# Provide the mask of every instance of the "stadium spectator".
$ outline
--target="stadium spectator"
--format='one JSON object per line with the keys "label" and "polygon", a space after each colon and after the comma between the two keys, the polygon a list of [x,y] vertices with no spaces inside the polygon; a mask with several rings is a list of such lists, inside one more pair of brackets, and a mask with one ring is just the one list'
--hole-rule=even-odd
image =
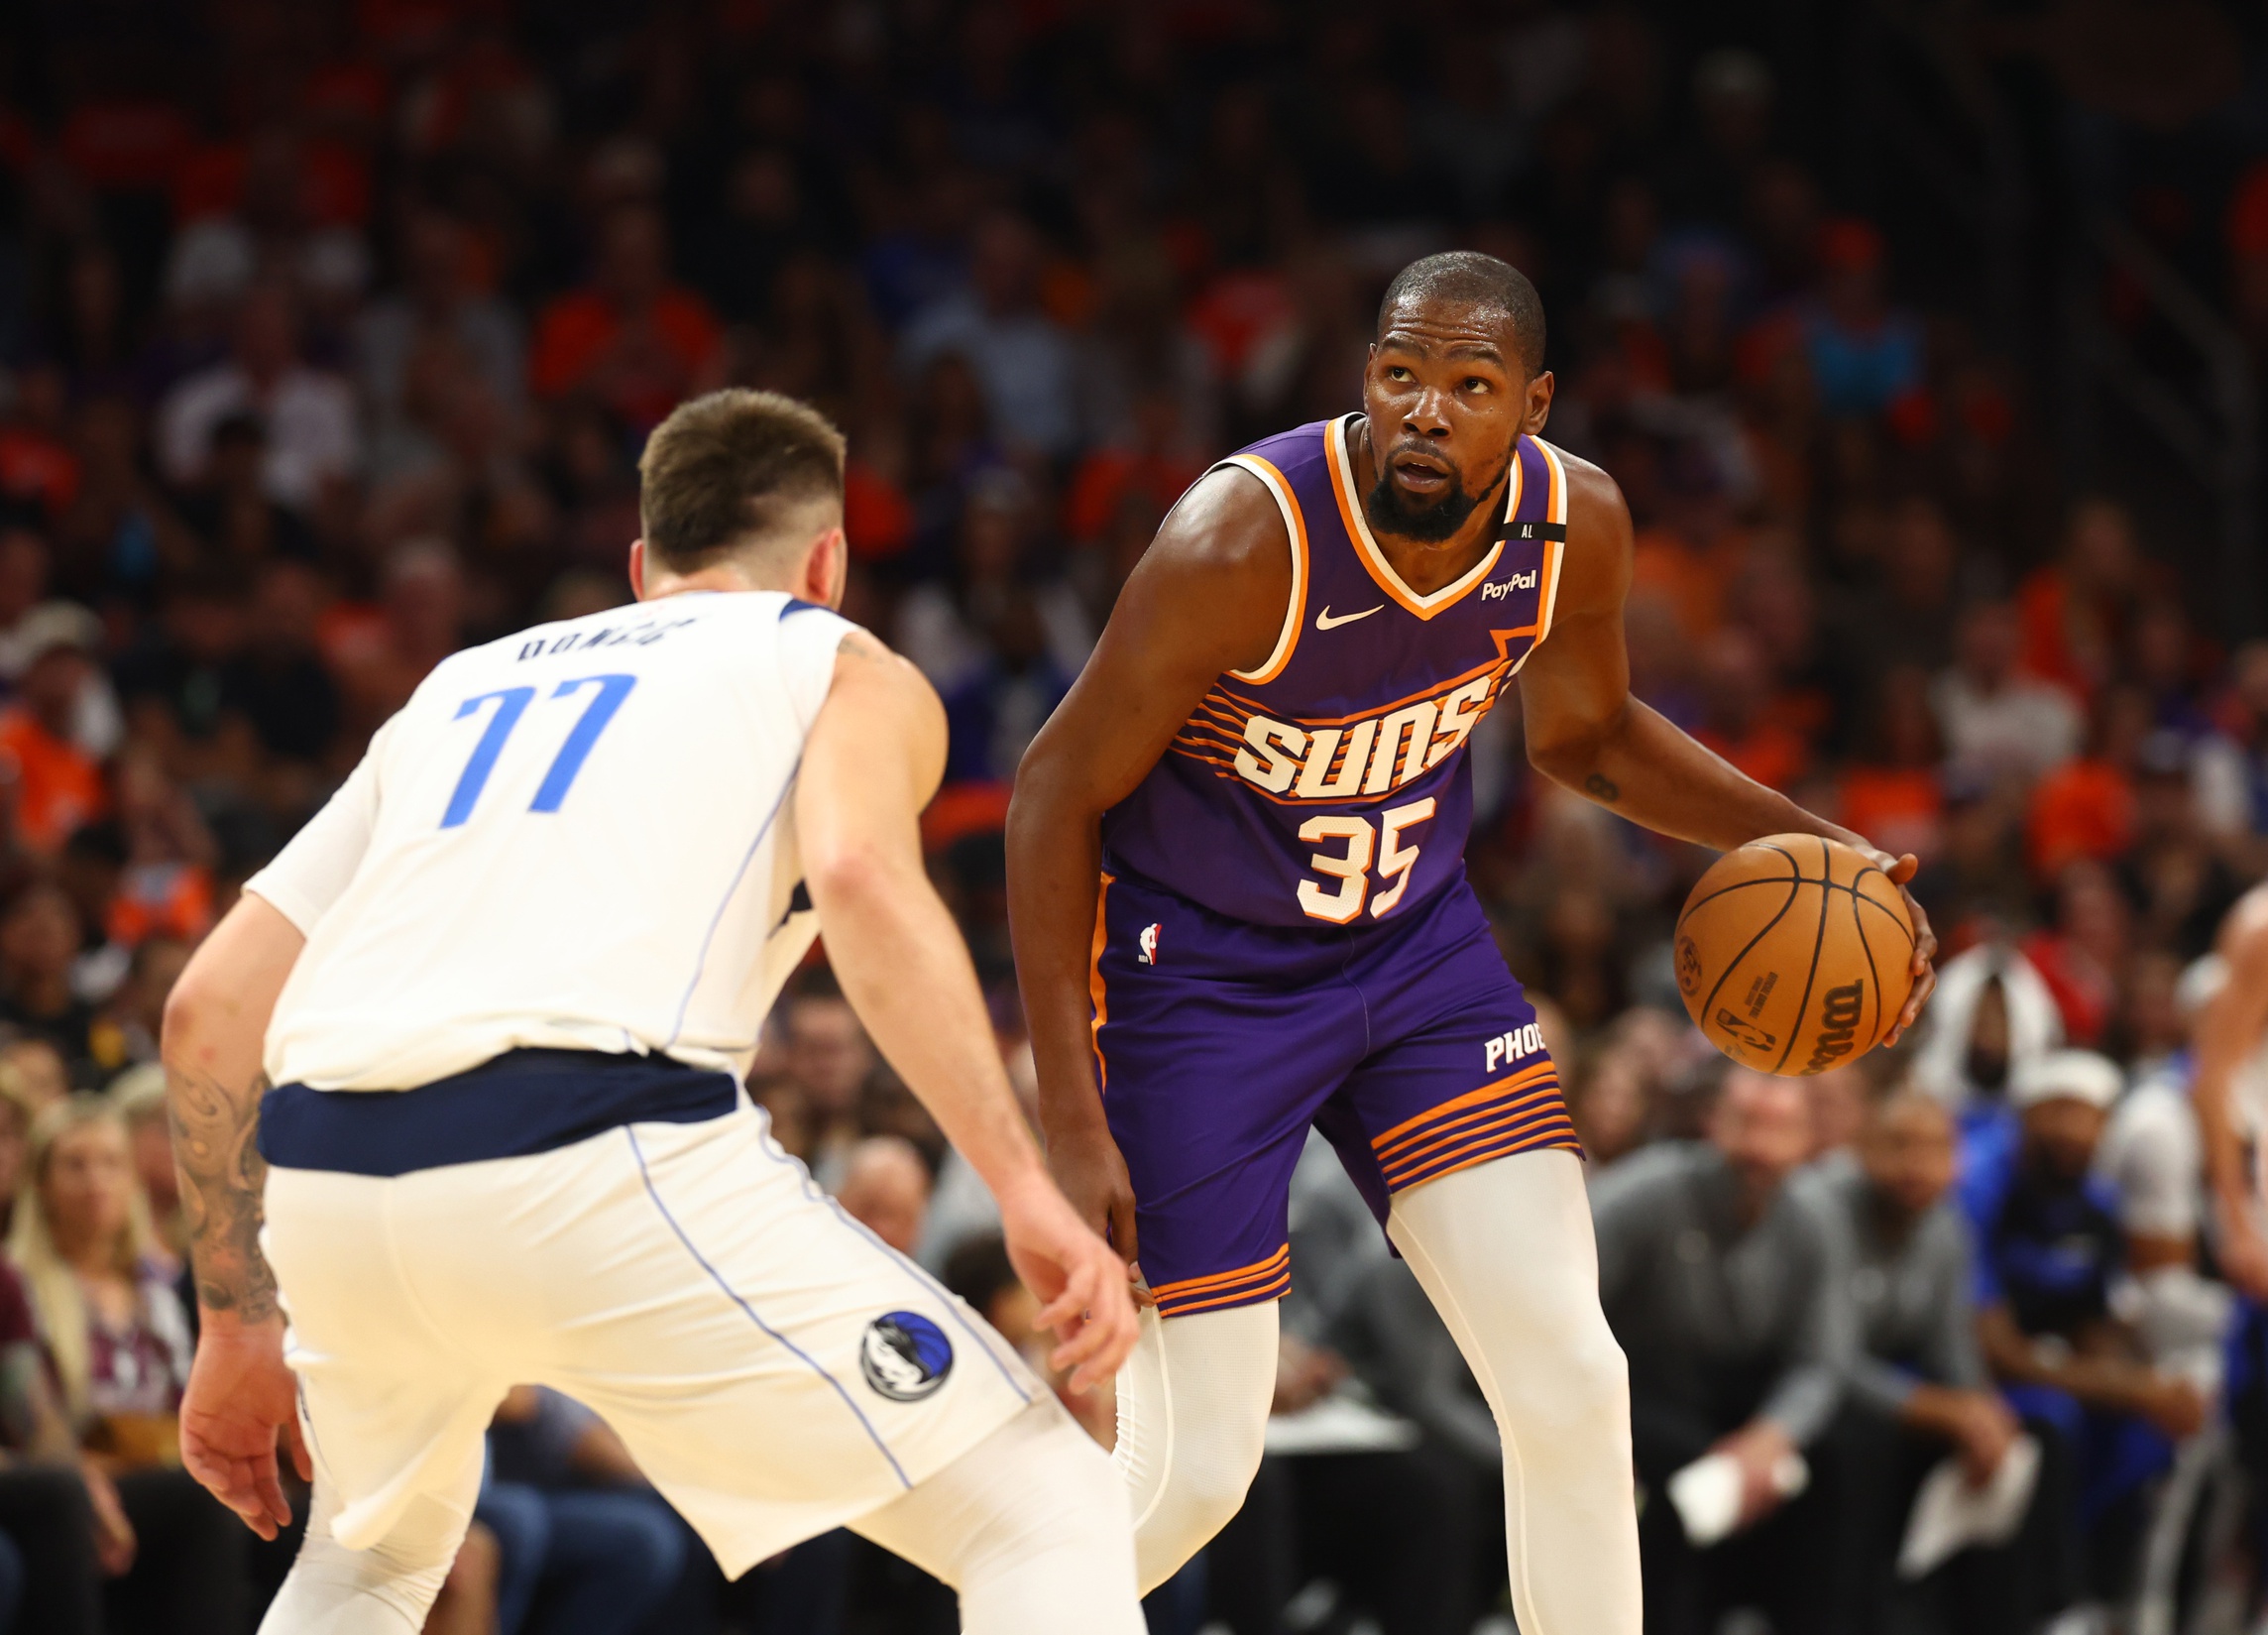
{"label": "stadium spectator", "polygon": [[2049,682],[2027,677],[2017,670],[2021,630],[2015,610],[2007,604],[1979,603],[1960,616],[1953,664],[1936,679],[1932,700],[1952,764],[1986,780],[2011,776],[2027,784],[2079,754],[2085,721],[2069,693]]}
{"label": "stadium spectator", "polygon": [[901,1135],[872,1135],[861,1140],[850,1153],[840,1183],[833,1189],[845,1210],[889,1246],[911,1256],[920,1244],[931,1192],[931,1174],[918,1149]]}
{"label": "stadium spectator", "polygon": [[77,741],[83,694],[95,681],[91,660],[100,641],[99,625],[84,609],[53,603],[32,613],[19,628],[26,663],[18,682],[16,701],[0,711],[0,766],[12,788],[12,827],[16,842],[37,855],[52,857],[77,826],[101,815],[107,802],[99,761]]}
{"label": "stadium spectator", "polygon": [[[2020,1428],[2014,1412],[1993,1392],[1978,1340],[1967,1226],[1948,1197],[1957,1158],[1956,1126],[1943,1104],[1921,1092],[1897,1089],[1871,1107],[1857,1147],[1858,1163],[1826,1181],[1854,1246],[1847,1277],[1860,1340],[1835,1440],[1844,1469],[1868,1475],[1846,1485],[1845,1556],[1838,1570],[1841,1616],[1853,1632],[1902,1628],[1919,1615],[1932,1627],[1978,1635],[2031,1627],[2068,1597],[2054,1580],[2053,1503],[2034,1502],[2035,1523],[2021,1538],[1997,1549],[1964,1551],[1916,1584],[1902,1582],[1895,1567],[1912,1505],[1927,1474],[1950,1455],[1976,1485],[1988,1484],[2014,1447]],[[2053,1500],[2063,1472],[2060,1460],[2037,1492]]]}
{"label": "stadium spectator", "polygon": [[808,1130],[802,1155],[823,1186],[840,1184],[861,1133],[857,1116],[861,1094],[878,1060],[854,1012],[830,982],[809,982],[795,992],[784,1006],[785,1072],[800,1097]]}
{"label": "stadium spectator", "polygon": [[983,390],[992,423],[1008,444],[1052,460],[1075,450],[1081,434],[1074,350],[1067,336],[1039,304],[1040,245],[1029,223],[1005,212],[989,214],[972,232],[967,285],[913,316],[900,343],[906,367],[916,373],[942,354],[957,352],[967,357]]}
{"label": "stadium spectator", "polygon": [[34,1318],[21,1278],[9,1261],[0,1258],[0,1450],[7,1458],[0,1469],[0,1613],[13,1627],[66,1635],[101,1635],[103,1575],[117,1572],[131,1556],[132,1536],[105,1475],[98,1469],[82,1469],[77,1445],[55,1394],[42,1352]]}
{"label": "stadium spectator", "polygon": [[[1598,1175],[1592,1188],[1604,1309],[1630,1363],[1635,1457],[1649,1500],[1641,1517],[1648,1629],[1704,1632],[1737,1606],[1760,1605],[1783,1635],[1830,1628],[1836,1473],[1821,1443],[1840,1404],[1854,1348],[1841,1225],[1813,1178],[1796,1176],[1814,1146],[1810,1108],[1800,1084],[1735,1068],[1725,1078],[1707,1117],[1708,1140],[1649,1147]],[[1691,1543],[1667,1487],[1673,1474],[1714,1452],[1732,1456],[1741,1474],[1738,1531],[1706,1551]],[[1808,1487],[1791,1494],[1786,1472],[1811,1463]]]}
{"label": "stadium spectator", "polygon": [[293,297],[284,286],[267,281],[248,292],[238,316],[232,357],[185,379],[169,395],[158,415],[161,464],[170,481],[186,486],[209,478],[219,430],[232,416],[255,415],[266,436],[262,481],[270,499],[302,514],[310,512],[329,485],[343,481],[357,469],[361,452],[355,400],[347,381],[302,362]]}
{"label": "stadium spectator", "polygon": [[2021,1141],[1990,1170],[1966,1182],[1963,1193],[1977,1240],[1979,1328],[1985,1359],[2014,1408],[2058,1437],[2077,1469],[2076,1515],[2088,1592],[2107,1602],[2128,1587],[2145,1521],[2144,1485],[2168,1465],[2174,1441],[2193,1435],[2203,1426],[2208,1401],[2191,1380],[2152,1368],[2131,1329],[2113,1314],[2109,1290],[2125,1259],[2116,1200],[2090,1172],[2122,1078],[2113,1062],[2088,1051],[2054,1051],[2034,1059],[2012,1078],[2009,1097],[2021,1121]]}
{"label": "stadium spectator", "polygon": [[186,1316],[171,1284],[177,1268],[158,1245],[138,1184],[125,1121],[101,1099],[81,1096],[50,1109],[33,1128],[30,1183],[11,1229],[10,1256],[23,1275],[46,1354],[80,1448],[101,1523],[114,1541],[109,1565],[124,1574],[108,1588],[109,1617],[128,1628],[192,1635],[243,1627],[248,1618],[248,1531],[179,1466],[177,1412],[192,1349]]}
{"label": "stadium spectator", "polygon": [[649,205],[624,202],[601,222],[594,278],[588,287],[554,299],[538,320],[529,354],[529,383],[540,398],[582,395],[632,426],[649,427],[706,380],[718,361],[721,336],[715,317],[698,294],[670,280],[667,229]]}

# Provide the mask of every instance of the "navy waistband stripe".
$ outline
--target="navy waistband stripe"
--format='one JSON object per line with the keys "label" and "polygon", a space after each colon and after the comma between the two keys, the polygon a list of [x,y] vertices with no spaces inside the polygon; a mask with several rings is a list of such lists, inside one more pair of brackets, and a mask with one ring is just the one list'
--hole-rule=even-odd
{"label": "navy waistband stripe", "polygon": [[661,1056],[551,1049],[512,1050],[469,1071],[413,1089],[370,1092],[320,1091],[298,1083],[275,1087],[264,1097],[257,1142],[264,1157],[276,1167],[393,1177],[430,1168],[547,1152],[632,1122],[702,1122],[735,1111],[739,1096],[734,1076]]}

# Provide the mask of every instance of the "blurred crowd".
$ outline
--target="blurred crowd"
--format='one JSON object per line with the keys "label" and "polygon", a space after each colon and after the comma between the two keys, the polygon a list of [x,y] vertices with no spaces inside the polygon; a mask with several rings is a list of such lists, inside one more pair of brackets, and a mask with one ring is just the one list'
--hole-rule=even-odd
{"label": "blurred crowd", "polygon": [[[917,661],[948,701],[952,765],[924,835],[992,995],[1004,1058],[1031,1085],[1004,926],[1000,822],[1020,753],[1068,686],[1167,507],[1214,459],[1249,439],[1352,408],[1378,292],[1409,258],[1461,243],[1516,262],[1543,291],[1559,391],[1549,435],[1618,477],[1639,529],[1628,632],[1637,692],[1748,771],[1923,865],[1914,888],[1946,942],[1945,987],[1915,1045],[1801,1087],[1725,1072],[1683,1024],[1667,958],[1669,919],[1706,859],[1644,835],[1528,772],[1513,709],[1476,732],[1473,877],[1546,1016],[1593,1165],[1608,1308],[1634,1363],[1646,1549],[1661,1629],[1993,1629],[2249,1589],[2263,1530],[2225,1473],[2268,1468],[2260,1326],[2211,1279],[2185,1089],[2216,925],[2268,863],[2268,659],[2156,490],[2076,484],[2052,451],[2056,387],[1931,262],[1942,226],[1831,137],[1872,69],[1851,6],[1782,28],[1782,7],[1459,0],[1413,19],[1282,0],[15,0],[0,60],[0,1204],[13,1206],[0,1322],[0,1631],[247,1630],[289,1558],[222,1516],[180,1473],[170,1419],[194,1340],[155,1050],[165,995],[191,948],[436,661],[461,645],[623,601],[643,433],[687,394],[741,383],[811,400],[850,433],[850,612]],[[1152,1605],[1160,1629],[1459,1631],[1505,1616],[1495,1431],[1449,1340],[1325,1161],[1304,1168],[1274,1450],[1243,1517]],[[665,1630],[921,1635],[953,1627],[950,1596],[848,1534],[816,1541],[728,1587],[602,1424],[563,1399],[525,1391],[500,1416],[479,1521],[429,1628],[561,1635]],[[2077,188],[2117,208],[2268,357],[2268,58],[2256,10],[2097,0],[1982,8],[1972,38]],[[1031,1323],[984,1197],[817,969],[781,1004],[749,1087],[824,1184],[1021,1342]],[[2033,1464],[2021,1529],[1912,1579],[1895,1571],[1905,1502],[1949,1450],[1974,1476]],[[1732,1540],[1697,1549],[1662,1496],[1667,1476],[1727,1438],[1808,1474],[1802,1493],[1753,1493]],[[2148,309],[2116,284],[2085,293],[2141,346]],[[1108,1402],[1073,1405],[1107,1442]]]}

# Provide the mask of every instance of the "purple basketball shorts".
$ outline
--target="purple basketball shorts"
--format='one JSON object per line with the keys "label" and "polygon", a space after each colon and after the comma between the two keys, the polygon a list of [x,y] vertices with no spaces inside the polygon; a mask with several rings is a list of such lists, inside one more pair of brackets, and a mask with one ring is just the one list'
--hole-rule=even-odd
{"label": "purple basketball shorts", "polygon": [[1165,1317],[1280,1299],[1290,1285],[1289,1183],[1310,1125],[1326,1137],[1383,1225],[1393,1193],[1501,1156],[1541,1148],[1580,1149],[1532,1009],[1504,963],[1481,906],[1461,878],[1383,926],[1287,930],[1222,917],[1139,876],[1104,874],[1091,970],[1095,1041],[1108,1125],[1129,1168],[1136,1201],[1139,1263]]}

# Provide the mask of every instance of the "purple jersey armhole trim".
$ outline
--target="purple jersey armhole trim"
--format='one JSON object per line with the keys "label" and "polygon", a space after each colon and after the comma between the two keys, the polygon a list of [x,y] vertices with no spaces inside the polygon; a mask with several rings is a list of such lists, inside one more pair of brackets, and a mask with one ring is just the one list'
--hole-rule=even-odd
{"label": "purple jersey armhole trim", "polygon": [[1308,579],[1308,548],[1304,514],[1287,477],[1278,467],[1263,457],[1247,452],[1231,455],[1211,469],[1238,468],[1259,479],[1271,494],[1285,523],[1291,555],[1292,581],[1285,619],[1276,645],[1258,670],[1230,670],[1232,677],[1258,685],[1276,679],[1291,662],[1304,621]]}

